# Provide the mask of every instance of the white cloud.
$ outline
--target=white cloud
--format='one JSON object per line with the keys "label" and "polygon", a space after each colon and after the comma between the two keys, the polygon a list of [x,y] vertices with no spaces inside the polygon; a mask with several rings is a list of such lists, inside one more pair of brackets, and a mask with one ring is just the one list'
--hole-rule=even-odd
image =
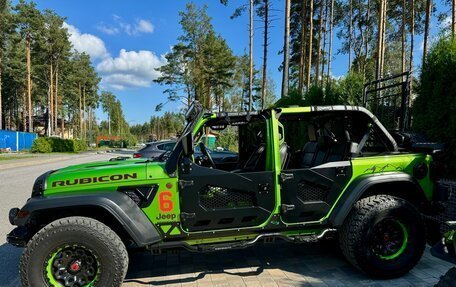
{"label": "white cloud", "polygon": [[123,20],[123,18],[117,15],[113,15],[113,18],[118,28],[113,26],[109,27],[111,29],[102,29],[108,27],[104,25],[99,30],[103,32],[108,32],[105,34],[113,35],[113,29],[116,29],[116,35],[120,30],[128,35],[133,36],[137,36],[143,33],[153,33],[155,29],[154,25],[148,20],[144,19],[138,19],[133,23],[128,23]]}
{"label": "white cloud", "polygon": [[159,72],[154,70],[164,64],[164,60],[163,57],[158,57],[154,52],[142,50],[140,51],[127,51],[123,48],[120,52],[118,57],[110,57],[104,60],[97,65],[97,70],[103,77],[103,84],[116,89],[122,89],[140,87],[148,87],[152,84],[153,80],[160,76]]}
{"label": "white cloud", "polygon": [[82,33],[74,26],[64,22],[63,27],[67,29],[69,33],[69,39],[73,46],[73,49],[80,52],[84,52],[91,56],[92,59],[102,59],[106,58],[110,56],[107,50],[103,41],[98,37],[91,34]]}
{"label": "white cloud", "polygon": [[119,33],[120,31],[117,27],[109,26],[102,23],[99,23],[96,28],[101,32],[108,35],[115,35]]}
{"label": "white cloud", "polygon": [[137,21],[137,23],[136,27],[137,31],[144,33],[153,33],[155,28],[151,22],[147,20],[141,19]]}

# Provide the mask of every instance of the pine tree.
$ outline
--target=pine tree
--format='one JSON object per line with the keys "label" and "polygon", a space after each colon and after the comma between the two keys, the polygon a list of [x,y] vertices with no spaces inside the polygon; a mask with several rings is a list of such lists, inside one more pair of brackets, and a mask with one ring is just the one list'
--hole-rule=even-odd
{"label": "pine tree", "polygon": [[290,43],[290,21],[291,5],[290,0],[285,0],[285,20],[284,43],[284,48],[283,53],[284,57],[283,64],[283,70],[282,83],[281,96],[283,97],[287,96],[288,92],[289,71]]}
{"label": "pine tree", "polygon": [[26,46],[26,54],[25,56],[27,64],[27,95],[28,117],[28,131],[33,133],[32,97],[32,77],[31,73],[32,67],[32,62],[31,55],[32,45],[40,42],[43,29],[43,18],[40,12],[36,7],[36,4],[32,2],[28,3],[23,0],[20,0],[18,4],[14,8],[17,14],[17,22],[19,29],[20,33],[25,40]]}
{"label": "pine tree", "polygon": [[334,0],[330,0],[331,2],[330,15],[331,13],[330,20],[330,25],[329,32],[330,30],[329,37],[329,49],[328,56],[327,75],[328,83],[330,83],[330,78],[332,58],[333,42],[333,38],[334,18]]}
{"label": "pine tree", "polygon": [[6,42],[8,38],[12,31],[11,30],[11,17],[10,4],[9,0],[0,0],[0,131],[3,127],[3,104],[2,106],[3,98],[2,90],[3,86],[2,78],[3,76],[3,62],[4,64],[3,58],[5,55]]}
{"label": "pine tree", "polygon": [[430,19],[432,11],[431,12],[432,6],[432,1],[430,0],[426,0],[426,7],[425,22],[424,39],[423,48],[422,65],[424,66],[426,59],[428,48],[429,33]]}
{"label": "pine tree", "polygon": [[308,90],[310,87],[311,78],[311,74],[313,51],[313,21],[314,9],[313,0],[310,0],[309,15],[309,42],[307,66],[307,79],[306,86]]}

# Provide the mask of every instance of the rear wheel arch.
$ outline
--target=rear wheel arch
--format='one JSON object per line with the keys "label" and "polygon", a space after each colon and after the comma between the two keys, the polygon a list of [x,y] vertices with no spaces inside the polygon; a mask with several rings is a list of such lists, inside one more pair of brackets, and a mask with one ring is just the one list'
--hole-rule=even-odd
{"label": "rear wheel arch", "polygon": [[405,180],[399,180],[401,181],[384,182],[372,185],[368,189],[364,191],[360,199],[375,195],[388,195],[400,198],[406,200],[415,206],[419,211],[425,211],[428,202],[426,196],[425,198],[424,192],[419,185],[411,181]]}
{"label": "rear wheel arch", "polygon": [[330,215],[329,222],[332,226],[339,227],[342,225],[356,202],[363,198],[375,195],[388,195],[403,199],[409,202],[417,208],[421,212],[428,212],[430,205],[422,189],[411,175],[404,173],[397,173],[393,174],[388,174],[363,176],[351,183],[338,202],[332,214]]}

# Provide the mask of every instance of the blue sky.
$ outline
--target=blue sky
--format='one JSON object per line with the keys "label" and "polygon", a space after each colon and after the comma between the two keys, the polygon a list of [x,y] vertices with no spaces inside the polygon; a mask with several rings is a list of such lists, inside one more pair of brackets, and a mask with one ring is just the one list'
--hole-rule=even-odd
{"label": "blue sky", "polygon": [[[72,1],[50,0],[41,0],[37,2],[39,9],[49,8],[66,17],[67,28],[71,34],[71,40],[75,48],[89,53],[92,57],[94,66],[102,77],[102,89],[112,91],[122,103],[127,121],[131,124],[143,123],[156,113],[155,106],[166,99],[162,92],[164,88],[151,81],[159,75],[153,69],[163,63],[163,57],[177,41],[177,37],[181,34],[178,12],[184,10],[186,1],[180,0],[156,1],[85,0]],[[245,53],[248,47],[247,14],[234,20],[229,19],[235,8],[248,2],[244,0],[231,0],[228,7],[222,6],[218,0],[194,0],[195,4],[208,6],[208,14],[212,17],[215,30],[225,38],[235,54],[240,55]],[[278,95],[281,81],[281,74],[278,69],[283,57],[277,53],[283,48],[283,18],[284,0],[277,0],[272,3],[276,19],[271,28],[269,54],[269,74],[275,82]],[[347,70],[348,56],[335,54],[332,73],[336,76],[344,75]],[[256,21],[254,58],[257,65],[261,64],[262,45],[260,23]],[[420,62],[422,47],[422,37],[418,36],[416,40],[416,63]],[[169,104],[163,110],[177,111],[179,104]],[[439,28],[435,18],[432,23],[433,35]],[[334,52],[340,48],[340,41],[335,37]],[[101,120],[107,117],[97,109],[97,118]],[[448,10],[437,1],[438,11]]]}

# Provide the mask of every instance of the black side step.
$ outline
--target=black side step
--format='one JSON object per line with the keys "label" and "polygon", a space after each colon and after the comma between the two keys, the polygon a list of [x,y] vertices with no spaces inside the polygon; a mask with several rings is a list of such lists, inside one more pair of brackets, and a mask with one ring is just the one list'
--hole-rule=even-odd
{"label": "black side step", "polygon": [[280,233],[270,233],[260,234],[253,239],[249,241],[242,241],[213,244],[191,245],[185,242],[179,241],[174,241],[155,244],[148,247],[153,253],[159,250],[166,249],[179,248],[183,248],[190,251],[195,252],[210,252],[224,250],[237,249],[241,249],[253,246],[257,243],[262,239],[266,242],[274,241],[274,239],[281,239],[288,242],[297,243],[308,243],[317,242],[328,235],[328,233],[332,233],[338,231],[335,229],[325,229],[319,234],[308,235],[288,236],[284,235]]}

